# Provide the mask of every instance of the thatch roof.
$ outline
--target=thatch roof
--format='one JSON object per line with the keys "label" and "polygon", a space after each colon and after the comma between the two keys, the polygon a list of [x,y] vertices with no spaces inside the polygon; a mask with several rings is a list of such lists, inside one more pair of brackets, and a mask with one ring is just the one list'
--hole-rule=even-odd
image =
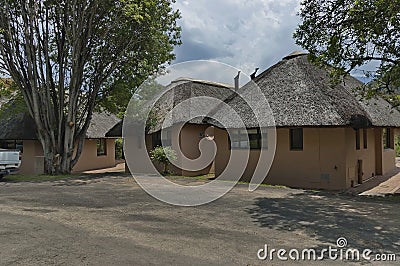
{"label": "thatch roof", "polygon": [[[206,96],[223,101],[229,97],[234,92],[232,86],[220,83],[188,78],[180,78],[171,82],[171,84],[166,88],[166,92],[159,98],[153,106],[152,109],[157,116],[152,118],[155,119],[149,127],[147,133],[153,133],[159,131],[162,127],[167,114],[178,105],[186,101],[185,107],[184,108],[185,112],[173,112],[170,120],[163,125],[168,127],[181,122],[193,124],[204,124],[203,120],[205,115],[197,117],[192,119],[188,119],[191,115],[198,112],[208,113],[212,108],[217,106],[217,104],[203,101],[192,104],[191,99],[197,97]],[[106,135],[109,137],[122,137],[122,131],[123,121],[115,125]]]}
{"label": "thatch roof", "polygon": [[[37,140],[36,127],[34,121],[25,108],[21,107],[21,103],[15,103],[0,105],[0,140]],[[87,138],[104,138],[109,130],[121,120],[114,115],[106,113],[94,113],[87,132]]]}
{"label": "thatch roof", "polygon": [[87,131],[87,138],[105,138],[108,131],[121,121],[121,119],[120,119],[114,115],[106,112],[98,113],[100,112],[94,112],[89,127]]}
{"label": "thatch roof", "polygon": [[[191,104],[190,100],[195,97],[206,96],[223,101],[229,97],[233,92],[233,87],[229,85],[225,84],[188,78],[180,78],[171,82],[171,84],[166,88],[166,92],[156,101],[152,108],[156,116],[152,118],[155,119],[149,127],[147,133],[153,133],[160,130],[167,115],[172,110],[178,105],[186,101],[185,107],[184,108],[185,112],[175,112],[169,121],[163,125],[167,127],[181,122],[195,124],[204,124],[203,120],[205,115],[191,119],[187,119],[190,115],[197,112],[201,109],[206,113],[218,104],[215,104],[206,102]],[[122,135],[123,120],[112,128],[106,135],[108,137],[121,137]]]}
{"label": "thatch roof", "polygon": [[9,117],[2,119],[0,116],[0,125],[1,123],[0,132],[0,140],[33,140],[37,139],[35,130],[36,128],[34,121],[29,115],[28,113],[19,113]]}
{"label": "thatch roof", "polygon": [[[183,111],[172,112],[172,117],[163,125],[167,127],[179,123],[204,124],[203,120],[206,114],[212,108],[217,106],[217,104],[203,100],[193,101],[196,97],[204,96],[223,101],[229,97],[233,92],[233,87],[225,84],[186,78],[181,78],[174,81],[167,87],[167,91],[157,100],[152,109],[155,114],[155,123],[153,122],[148,131],[149,134],[160,130],[168,113],[178,105],[184,103]],[[191,119],[191,116],[202,112],[204,115]]]}
{"label": "thatch roof", "polygon": [[117,138],[122,137],[122,132],[123,120],[122,120],[119,122],[106,133],[106,137],[112,137]]}
{"label": "thatch roof", "polygon": [[[400,127],[400,113],[394,109],[383,99],[378,97],[370,100],[359,100],[354,94],[353,89],[363,85],[360,81],[350,76],[346,77],[344,81],[337,85],[332,85],[329,69],[318,67],[309,62],[307,55],[303,53],[296,53],[288,56],[278,63],[262,73],[253,80],[259,87],[267,99],[271,108],[276,127],[317,126],[351,126],[356,128],[363,127],[377,126]],[[273,126],[272,120],[267,111],[258,122],[249,105],[239,96],[227,98],[226,103],[238,113],[247,128]],[[221,106],[213,110],[209,115],[215,119],[205,119],[205,121],[220,127],[233,128],[240,127],[232,117],[232,111],[225,107]],[[254,108],[261,112],[264,107],[259,104],[259,100],[250,83],[241,88],[240,91],[246,98],[250,99],[249,104]]]}

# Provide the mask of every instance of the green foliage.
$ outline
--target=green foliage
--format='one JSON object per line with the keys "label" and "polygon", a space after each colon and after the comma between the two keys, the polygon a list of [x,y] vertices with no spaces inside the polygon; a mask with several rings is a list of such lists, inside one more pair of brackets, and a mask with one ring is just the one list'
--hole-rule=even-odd
{"label": "green foliage", "polygon": [[18,89],[15,83],[10,79],[4,78],[0,78],[0,99],[4,98],[8,98],[12,96],[17,90]]}
{"label": "green foliage", "polygon": [[0,107],[0,120],[6,120],[18,114],[24,113],[28,112],[24,99],[21,93],[18,89],[15,83],[10,79],[4,78],[0,78],[0,101],[4,101],[3,102]]}
{"label": "green foliage", "polygon": [[[177,25],[177,21],[180,17],[179,11],[174,11],[171,4],[176,1],[166,0],[123,0],[122,3],[124,4],[123,11],[127,19],[134,22],[136,38],[140,41],[133,40],[137,43],[126,55],[126,62],[122,65],[111,79],[109,79],[99,100],[100,106],[122,117],[124,113],[129,101],[140,85],[150,76],[156,73],[165,67],[165,63],[169,63],[176,57],[173,53],[174,46],[181,44],[180,36],[181,28]],[[117,33],[123,38],[132,39],[132,33],[123,28],[119,28]]]}
{"label": "green foliage", "polygon": [[123,139],[121,138],[117,138],[115,141],[115,159],[119,160],[124,159],[123,148]]}
{"label": "green foliage", "polygon": [[[151,106],[151,105],[160,93],[164,88],[164,86],[158,83],[154,77],[148,79],[144,82],[141,85],[136,91],[133,98],[128,107],[130,109],[124,113],[120,113],[122,117],[130,115],[129,116],[130,121],[135,121],[139,123],[145,122],[146,130],[149,130],[159,123],[162,118],[158,111],[157,106]],[[131,99],[127,99],[128,102]],[[150,107],[153,109],[149,110]]]}
{"label": "green foliage", "polygon": [[14,95],[10,100],[1,106],[0,111],[0,119],[8,119],[18,114],[24,113],[28,112],[25,102],[21,94],[17,93],[19,94]]}
{"label": "green foliage", "polygon": [[399,135],[395,135],[395,147],[396,157],[400,157],[400,137]]}
{"label": "green foliage", "polygon": [[155,147],[151,152],[150,150],[150,156],[151,160],[162,164],[164,165],[164,172],[166,175],[169,162],[170,164],[170,159],[171,161],[175,161],[177,160],[177,156],[175,150],[168,146],[166,147],[157,146],[159,147]]}
{"label": "green foliage", "polygon": [[374,85],[362,89],[362,96],[369,97],[377,94],[389,96],[397,96],[400,85],[400,45],[398,41],[400,36],[400,0],[361,0],[357,1],[347,0],[332,1],[328,0],[303,0],[299,14],[302,21],[294,34],[296,43],[306,49],[313,55],[312,60],[317,63],[328,63],[336,67],[336,75],[342,75],[358,68],[363,65],[376,60],[379,64],[375,71],[364,73],[375,79]]}

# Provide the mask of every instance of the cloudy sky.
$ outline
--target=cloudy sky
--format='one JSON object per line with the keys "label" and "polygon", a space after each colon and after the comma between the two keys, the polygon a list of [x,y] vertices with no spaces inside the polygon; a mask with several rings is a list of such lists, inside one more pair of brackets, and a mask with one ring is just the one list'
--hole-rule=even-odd
{"label": "cloudy sky", "polygon": [[282,58],[293,51],[302,49],[295,45],[292,35],[299,21],[299,17],[296,15],[300,7],[300,0],[181,0],[177,0],[175,7],[181,11],[182,18],[179,23],[182,28],[182,38],[183,44],[175,49],[176,57],[175,63],[191,60],[210,59],[229,64],[240,69],[249,75],[257,66],[262,71],[276,63]]}

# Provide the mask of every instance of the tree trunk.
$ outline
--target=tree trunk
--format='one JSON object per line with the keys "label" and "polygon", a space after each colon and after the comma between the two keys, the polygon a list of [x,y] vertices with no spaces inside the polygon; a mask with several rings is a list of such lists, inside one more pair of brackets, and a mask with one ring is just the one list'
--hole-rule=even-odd
{"label": "tree trunk", "polygon": [[44,146],[44,170],[45,174],[56,174],[56,171],[54,167],[54,163],[53,163],[55,158],[54,153],[55,152],[48,148],[50,147],[42,145],[43,148]]}
{"label": "tree trunk", "polygon": [[[45,158],[45,174],[69,174],[81,155],[83,145],[94,107],[99,97],[104,97],[106,91],[114,87],[117,80],[134,79],[155,73],[159,66],[173,59],[173,44],[180,44],[180,29],[175,22],[179,17],[179,12],[172,9],[170,1],[104,1],[98,0],[60,1],[15,0],[3,1],[0,7],[0,71],[13,79],[24,99],[29,113],[35,122],[38,138],[42,146]],[[143,19],[138,19],[139,13],[143,6]]]}
{"label": "tree trunk", "polygon": [[52,175],[67,174],[71,173],[72,169],[81,153],[82,148],[79,148],[80,145],[73,145],[81,142],[75,140],[75,136],[70,132],[73,131],[69,125],[66,125],[65,133],[63,137],[59,139],[51,136],[56,134],[52,131],[39,131],[37,132],[39,140],[42,145],[45,165],[44,168],[44,173]]}

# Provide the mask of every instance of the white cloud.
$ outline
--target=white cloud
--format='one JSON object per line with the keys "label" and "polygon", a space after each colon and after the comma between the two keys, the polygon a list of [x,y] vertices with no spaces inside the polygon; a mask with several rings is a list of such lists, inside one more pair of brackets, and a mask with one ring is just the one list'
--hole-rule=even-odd
{"label": "white cloud", "polygon": [[301,48],[295,45],[292,35],[299,21],[296,15],[300,5],[300,0],[213,0],[178,0],[174,7],[181,11],[182,17],[181,21],[183,45],[175,49],[177,56],[177,62],[199,59],[210,59],[220,61],[235,66],[250,74],[256,66],[263,70],[276,63],[284,56],[295,50],[301,50]]}
{"label": "white cloud", "polygon": [[[188,78],[200,80],[205,80],[224,84],[234,86],[234,79],[238,74],[238,69],[228,65],[221,63],[213,61],[205,60],[200,60],[198,61],[192,61],[180,63],[168,68],[168,72],[163,75],[158,76],[156,80],[159,84],[166,86],[171,83],[171,81],[181,78]],[[241,87],[250,81],[249,78],[241,73],[239,81]]]}

